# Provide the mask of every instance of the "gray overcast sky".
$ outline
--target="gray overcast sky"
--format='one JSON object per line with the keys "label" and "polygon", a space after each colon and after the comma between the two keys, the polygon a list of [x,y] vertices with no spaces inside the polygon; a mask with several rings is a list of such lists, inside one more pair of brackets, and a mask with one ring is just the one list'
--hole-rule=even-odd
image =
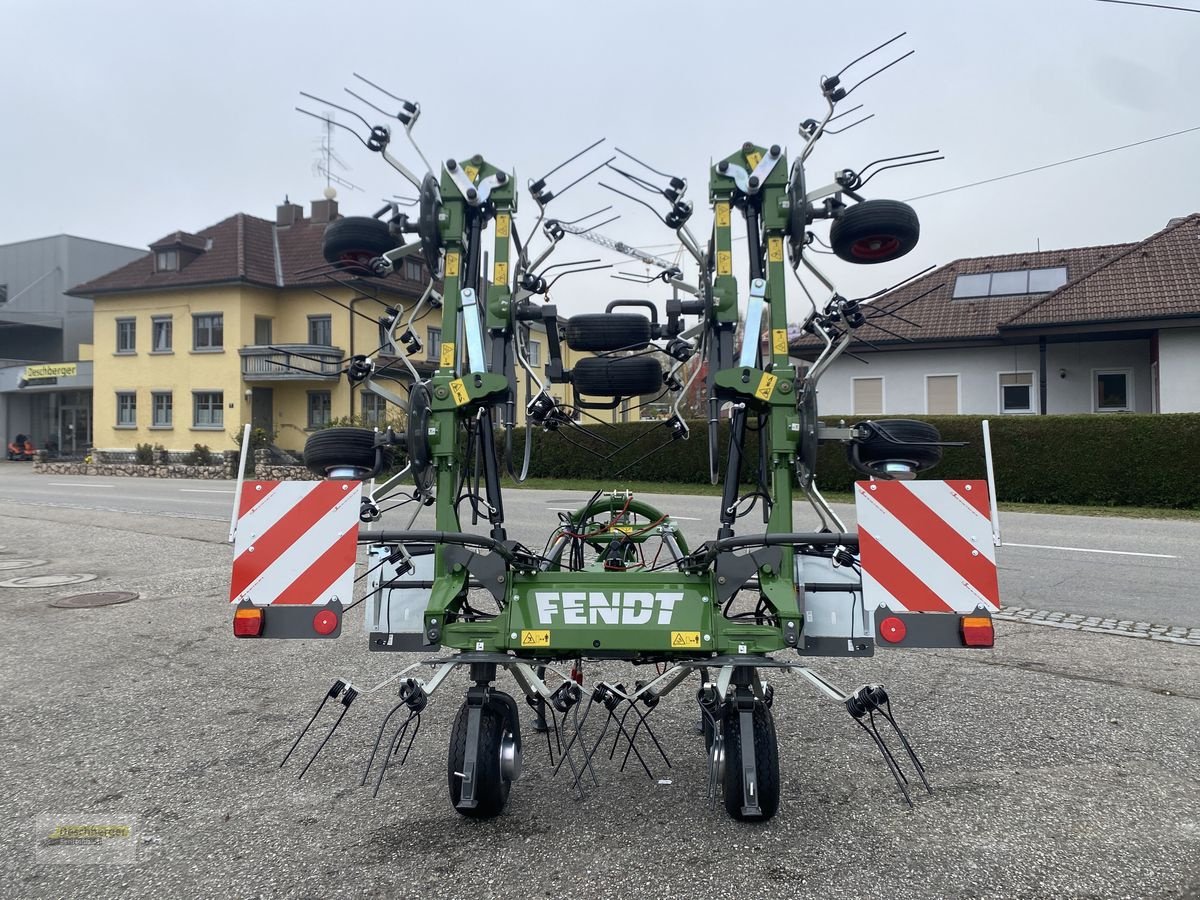
{"label": "gray overcast sky", "polygon": [[[1076,0],[926,0],[903,3],[564,2],[454,3],[211,0],[201,4],[0,0],[0,29],[8,38],[0,63],[0,120],[4,139],[0,244],[62,232],[141,247],[175,229],[195,231],[239,211],[270,218],[285,194],[307,204],[325,185],[313,171],[321,125],[293,111],[300,89],[341,101],[354,70],[423,105],[416,136],[432,161],[481,153],[526,181],[598,137],[691,180],[697,234],[707,233],[706,170],[710,159],[727,155],[746,140],[798,149],[797,123],[822,111],[817,79],[901,30],[910,34],[895,45],[918,53],[855,93],[877,117],[843,135],[826,137],[810,160],[809,183],[826,183],[834,170],[903,152],[940,148],[947,161],[885,174],[868,185],[867,196],[902,199],[1200,124],[1200,15]],[[827,263],[845,293],[872,291],[921,267],[961,256],[1138,239],[1199,208],[1196,133],[1036,174],[919,201],[922,243],[908,258],[878,268]],[[550,208],[565,220],[613,201],[623,217],[602,232],[637,245],[669,245],[673,236],[642,208],[600,189],[592,179]],[[341,174],[364,191],[339,191],[343,212],[367,214],[408,185],[348,135],[339,132],[334,149],[351,167]],[[601,273],[562,282],[556,299],[565,307],[632,292]],[[554,261],[594,256],[592,244],[561,248]],[[532,205],[523,197],[517,225],[532,223]],[[414,153],[394,144],[411,167],[421,167]]]}

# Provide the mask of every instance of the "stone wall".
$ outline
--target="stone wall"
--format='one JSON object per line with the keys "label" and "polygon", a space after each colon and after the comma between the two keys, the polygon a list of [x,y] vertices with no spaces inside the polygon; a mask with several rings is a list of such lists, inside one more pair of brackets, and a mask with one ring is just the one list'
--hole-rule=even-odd
{"label": "stone wall", "polygon": [[273,461],[271,451],[267,449],[258,449],[253,451],[254,455],[254,464],[253,477],[259,480],[286,481],[314,481],[321,479],[303,465],[283,465],[277,464]]}
{"label": "stone wall", "polygon": [[[120,464],[91,464],[79,462],[48,462],[36,460],[32,464],[32,471],[39,474],[112,476],[223,480],[236,476],[227,465],[197,466],[178,464],[154,465]],[[232,468],[236,470],[236,459]]]}

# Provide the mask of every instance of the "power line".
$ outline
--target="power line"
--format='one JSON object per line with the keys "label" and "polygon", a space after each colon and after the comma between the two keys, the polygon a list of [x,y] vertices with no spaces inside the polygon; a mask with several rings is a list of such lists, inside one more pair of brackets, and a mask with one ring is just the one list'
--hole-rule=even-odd
{"label": "power line", "polygon": [[1147,144],[1193,132],[1200,131],[1200,126],[1194,126],[1182,130],[1135,142],[1051,163],[1038,166],[1007,174],[977,181],[925,194],[907,198],[906,202],[929,198],[981,185],[997,182],[1027,174],[1045,170]]}
{"label": "power line", "polygon": [[1122,5],[1127,5],[1189,12],[1200,13],[1200,9],[1143,2],[1135,2],[1135,0],[1096,0],[1096,2],[1104,2]]}

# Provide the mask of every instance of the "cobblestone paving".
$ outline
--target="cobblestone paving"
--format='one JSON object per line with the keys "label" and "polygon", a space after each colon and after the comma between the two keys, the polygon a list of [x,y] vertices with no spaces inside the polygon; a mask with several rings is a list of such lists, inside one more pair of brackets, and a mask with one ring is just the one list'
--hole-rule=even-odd
{"label": "cobblestone paving", "polygon": [[1200,646],[1200,627],[1172,626],[1154,624],[1147,622],[1066,613],[1028,608],[1002,607],[1001,611],[993,616],[998,619],[1075,630],[1140,638],[1147,638],[1151,640],[1195,646]]}

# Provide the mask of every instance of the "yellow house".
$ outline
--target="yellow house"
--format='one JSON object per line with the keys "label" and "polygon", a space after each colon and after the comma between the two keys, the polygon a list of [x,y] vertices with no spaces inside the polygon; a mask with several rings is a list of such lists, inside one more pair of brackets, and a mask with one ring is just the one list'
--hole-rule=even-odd
{"label": "yellow house", "polygon": [[[341,377],[346,359],[356,354],[379,355],[379,318],[390,307],[410,311],[428,279],[421,263],[410,257],[400,272],[385,280],[331,281],[321,250],[325,226],[338,216],[336,200],[320,200],[306,219],[300,206],[286,202],[278,208],[275,222],[239,213],[195,234],[176,232],[150,245],[151,254],[70,291],[94,300],[94,448],[129,452],[139,444],[160,444],[169,451],[186,452],[201,444],[216,452],[231,448],[246,422],[267,432],[278,447],[299,454],[309,431],[352,416],[357,423],[382,425],[403,415],[380,397]],[[403,368],[395,364],[396,380],[408,380]]]}
{"label": "yellow house", "polygon": [[[150,245],[150,255],[72,289],[70,294],[94,299],[94,446],[97,450],[131,452],[140,444],[160,445],[179,455],[201,445],[215,452],[232,449],[246,422],[267,432],[277,447],[299,455],[310,432],[337,420],[379,426],[403,420],[403,411],[341,375],[348,359],[357,354],[381,357],[379,319],[391,306],[407,321],[429,277],[418,257],[405,258],[401,270],[388,278],[352,280],[341,273],[332,281],[321,250],[325,226],[339,216],[335,200],[318,200],[306,219],[300,206],[286,202],[277,208],[275,222],[239,213],[195,234],[176,232]],[[414,320],[412,328],[424,349],[408,359],[422,377],[432,373],[440,353],[441,310],[431,310]],[[531,367],[541,373],[549,350],[544,328],[535,324],[530,343]],[[588,412],[604,422],[637,418],[635,399],[614,410]],[[384,356],[385,375],[401,383],[411,380],[404,365]],[[518,424],[524,424],[527,375],[518,368]],[[546,385],[557,400],[574,403],[570,385]],[[564,364],[569,369],[580,355],[563,344]]]}

